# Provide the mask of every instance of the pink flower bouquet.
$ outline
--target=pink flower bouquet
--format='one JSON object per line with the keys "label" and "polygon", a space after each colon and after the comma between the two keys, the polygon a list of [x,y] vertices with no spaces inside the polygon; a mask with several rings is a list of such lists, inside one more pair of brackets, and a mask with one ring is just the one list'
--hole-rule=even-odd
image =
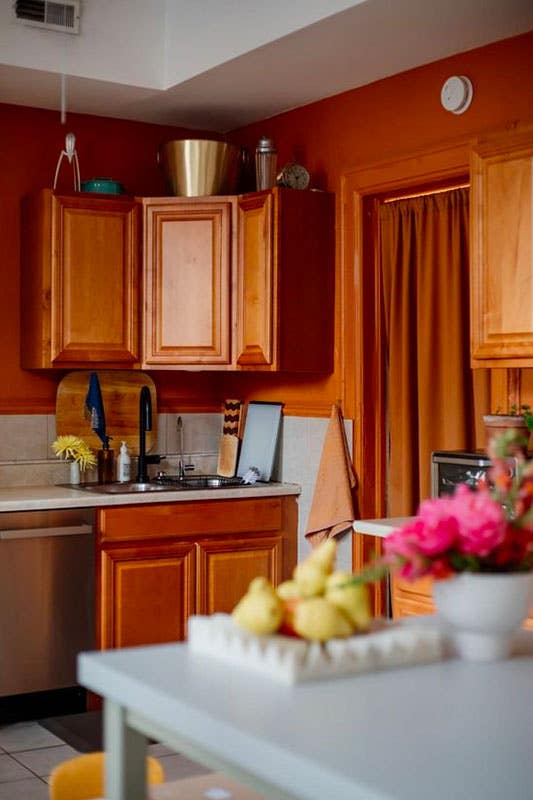
{"label": "pink flower bouquet", "polygon": [[[516,433],[511,431],[493,440],[489,449],[492,465],[489,475],[489,483],[481,484],[474,491],[464,484],[458,486],[454,495],[422,501],[415,519],[390,534],[384,541],[384,563],[410,581],[428,575],[439,580],[464,571],[492,573],[529,571],[533,568],[533,460],[528,462],[516,451]],[[511,470],[509,458],[512,453],[515,469]]]}

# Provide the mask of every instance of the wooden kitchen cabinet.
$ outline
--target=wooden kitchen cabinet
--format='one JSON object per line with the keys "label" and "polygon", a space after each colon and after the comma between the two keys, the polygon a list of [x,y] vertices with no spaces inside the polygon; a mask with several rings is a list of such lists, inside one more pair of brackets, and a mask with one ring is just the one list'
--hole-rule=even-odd
{"label": "wooden kitchen cabinet", "polygon": [[194,607],[194,565],[195,551],[194,544],[171,542],[164,545],[117,547],[109,547],[101,551],[101,591],[104,599],[101,609],[100,644],[102,648],[134,646],[138,644],[156,644],[185,638],[186,622]]}
{"label": "wooden kitchen cabinet", "polygon": [[510,133],[481,141],[473,148],[471,162],[471,362],[473,367],[533,367],[533,129]]}
{"label": "wooden kitchen cabinet", "polygon": [[333,363],[334,247],[334,197],[329,193],[276,188],[269,191],[240,196],[238,200],[237,313],[237,343],[236,364],[239,369],[275,371],[331,371]]}
{"label": "wooden kitchen cabinet", "polygon": [[[390,608],[393,618],[424,614],[436,613],[432,598],[432,588],[431,579],[427,578],[413,582],[406,581],[393,574],[390,577]],[[357,532],[357,521],[354,525],[355,532],[352,541],[352,567],[355,572],[360,571],[383,556],[383,539],[379,536],[373,536]],[[370,584],[370,595],[372,614],[377,617],[387,615],[388,611],[387,590],[387,582],[383,580]]]}
{"label": "wooden kitchen cabinet", "polygon": [[197,614],[211,614],[217,612],[230,613],[247,589],[251,581],[257,576],[265,576],[275,585],[281,582],[283,541],[281,536],[258,537],[242,536],[223,540],[205,540],[197,543]]}
{"label": "wooden kitchen cabinet", "polygon": [[232,361],[231,341],[232,275],[234,197],[205,197],[182,200],[174,198],[140,199],[143,211],[143,281],[144,291],[143,336],[143,365],[148,368],[200,366],[229,368]]}
{"label": "wooden kitchen cabinet", "polygon": [[[191,198],[110,198],[83,193],[58,195],[46,189],[24,200],[22,218],[22,367],[30,369],[86,367],[88,363],[103,368],[143,366],[148,369],[243,370],[330,372],[333,367],[334,302],[334,196],[328,193],[277,188],[249,195]],[[139,253],[142,245],[142,311],[139,315]],[[142,238],[138,233],[142,215]]]}
{"label": "wooden kitchen cabinet", "polygon": [[435,607],[432,598],[432,582],[430,578],[424,578],[413,582],[407,581],[393,575],[391,578],[391,590],[392,614],[394,619],[407,616],[431,614],[435,613]]}
{"label": "wooden kitchen cabinet", "polygon": [[150,369],[165,368],[328,372],[333,366],[334,264],[334,197],[327,193],[276,188],[270,191],[230,197],[176,198],[139,198],[143,211],[143,367]]}
{"label": "wooden kitchen cabinet", "polygon": [[105,508],[96,511],[96,646],[101,649],[181,640],[186,637],[187,620],[191,613],[229,612],[244,593],[253,578],[262,574],[275,584],[291,576],[297,558],[297,505],[295,496],[163,503]]}
{"label": "wooden kitchen cabinet", "polygon": [[101,367],[132,367],[139,362],[138,307],[138,207],[133,199],[96,196],[86,193],[59,195],[47,189],[23,199],[21,226],[22,254],[21,363],[24,368],[35,369],[85,367],[89,364]]}

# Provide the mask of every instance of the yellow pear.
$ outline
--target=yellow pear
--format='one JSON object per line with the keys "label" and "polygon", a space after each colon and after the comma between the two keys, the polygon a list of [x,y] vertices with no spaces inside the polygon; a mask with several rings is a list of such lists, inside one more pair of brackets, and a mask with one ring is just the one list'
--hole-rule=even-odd
{"label": "yellow pear", "polygon": [[303,597],[311,597],[322,594],[324,590],[327,574],[323,569],[321,564],[314,562],[309,559],[306,559],[294,568],[293,575],[299,594]]}
{"label": "yellow pear", "polygon": [[274,588],[267,578],[261,576],[253,579],[250,583],[248,589],[248,593],[253,594],[264,591],[267,591],[272,593],[276,592]]}
{"label": "yellow pear", "polygon": [[293,625],[296,633],[307,639],[322,641],[326,641],[330,639],[350,636],[353,632],[352,626],[342,611],[323,597],[313,597],[299,602],[295,608]]}
{"label": "yellow pear", "polygon": [[328,577],[326,583],[325,598],[346,614],[354,626],[356,630],[363,631],[368,630],[372,619],[368,586],[360,583],[350,583],[352,576],[349,572],[339,571]]}
{"label": "yellow pear", "polygon": [[274,633],[281,624],[283,616],[283,603],[271,586],[261,589],[256,584],[253,589],[243,596],[234,609],[232,615],[238,626],[259,635],[266,635]]}
{"label": "yellow pear", "polygon": [[333,570],[337,553],[337,545],[334,539],[328,539],[316,547],[309,555],[306,560],[320,565],[322,569],[325,573],[330,574]]}
{"label": "yellow pear", "polygon": [[295,580],[288,580],[283,582],[277,586],[276,591],[277,595],[283,600],[288,600],[297,598],[301,596],[298,586]]}

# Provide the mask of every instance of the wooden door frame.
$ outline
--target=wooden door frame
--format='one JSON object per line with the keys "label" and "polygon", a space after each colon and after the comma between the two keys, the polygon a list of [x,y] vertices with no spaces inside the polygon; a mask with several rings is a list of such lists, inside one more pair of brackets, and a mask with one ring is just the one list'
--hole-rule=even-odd
{"label": "wooden door frame", "polygon": [[375,517],[385,514],[384,459],[384,419],[385,405],[383,374],[381,368],[382,354],[380,331],[382,316],[378,286],[378,262],[375,252],[368,252],[368,237],[364,235],[363,205],[366,198],[420,186],[461,179],[468,174],[470,143],[468,139],[444,147],[395,160],[346,171],[341,178],[341,204],[342,318],[343,323],[342,364],[345,414],[354,419],[353,442],[354,463],[359,479],[359,508],[362,518]]}
{"label": "wooden door frame", "polygon": [[[342,330],[341,353],[344,410],[347,417],[353,418],[353,460],[358,479],[358,509],[360,518],[372,519],[386,516],[386,406],[385,367],[383,355],[383,317],[379,287],[379,262],[373,243],[375,214],[368,215],[368,200],[375,196],[394,193],[425,185],[430,186],[463,179],[469,172],[470,140],[462,139],[430,151],[411,154],[401,158],[345,171],[341,177],[341,253],[342,297],[341,316]],[[381,552],[381,539],[355,535],[353,539],[353,565],[356,570]],[[373,601],[375,613],[383,613],[386,604],[383,586],[376,584]]]}

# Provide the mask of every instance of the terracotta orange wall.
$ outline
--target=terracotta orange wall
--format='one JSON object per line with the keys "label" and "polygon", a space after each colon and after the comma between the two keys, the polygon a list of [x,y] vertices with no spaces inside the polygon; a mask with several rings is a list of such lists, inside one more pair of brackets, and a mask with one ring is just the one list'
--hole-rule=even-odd
{"label": "terracotta orange wall", "polygon": [[[338,192],[342,173],[375,162],[395,160],[402,156],[450,143],[454,140],[533,121],[533,32],[421,67],[286,113],[231,133],[231,137],[253,150],[259,137],[265,134],[273,137],[278,149],[278,161],[282,164],[294,157],[304,163],[312,173],[312,186]],[[473,83],[474,95],[470,108],[463,115],[455,115],[445,111],[440,104],[440,93],[443,82],[452,75],[467,75]]]}
{"label": "terracotta orange wall", "polygon": [[[276,139],[280,164],[296,157],[311,170],[313,186],[340,193],[341,176],[350,169],[449,144],[454,140],[533,121],[533,32],[455,56],[298,109],[232,133],[229,137],[253,150],[258,138],[265,133]],[[0,222],[2,234],[2,286],[0,309],[3,331],[0,391],[0,413],[34,413],[54,410],[58,375],[22,371],[19,366],[19,204],[23,193],[51,184],[57,158],[64,141],[65,128],[60,125],[58,113],[12,106],[0,106],[0,151],[3,157],[0,197]],[[343,376],[340,363],[341,319],[337,312],[336,367],[332,376],[269,375],[173,372],[151,373],[157,385],[161,410],[217,409],[223,397],[274,399],[286,402],[289,413],[327,414],[331,403],[343,396]],[[149,195],[164,194],[164,187],[154,158],[160,141],[180,135],[179,129],[72,114],[68,116],[67,129],[76,133],[83,179],[106,174],[123,182],[130,193]],[[440,104],[440,89],[445,79],[454,74],[466,74],[474,84],[474,99],[468,112],[457,116],[444,111]]]}
{"label": "terracotta orange wall", "polygon": [[[314,187],[335,192],[337,197],[337,220],[340,220],[341,181],[343,175],[373,164],[392,162],[428,151],[447,148],[457,142],[472,139],[483,134],[533,122],[533,32],[439,61],[306,106],[233,132],[230,137],[253,151],[260,136],[269,135],[277,144],[279,165],[295,158],[305,164],[310,171]],[[343,374],[341,348],[346,325],[341,316],[340,290],[342,233],[337,223],[337,301],[336,324],[337,360],[335,374],[322,384],[323,400],[347,396],[343,386],[354,382],[353,365]],[[440,91],[445,80],[452,75],[467,75],[473,83],[474,95],[470,108],[461,116],[444,111],[440,102]],[[348,306],[344,314],[352,312]]]}

